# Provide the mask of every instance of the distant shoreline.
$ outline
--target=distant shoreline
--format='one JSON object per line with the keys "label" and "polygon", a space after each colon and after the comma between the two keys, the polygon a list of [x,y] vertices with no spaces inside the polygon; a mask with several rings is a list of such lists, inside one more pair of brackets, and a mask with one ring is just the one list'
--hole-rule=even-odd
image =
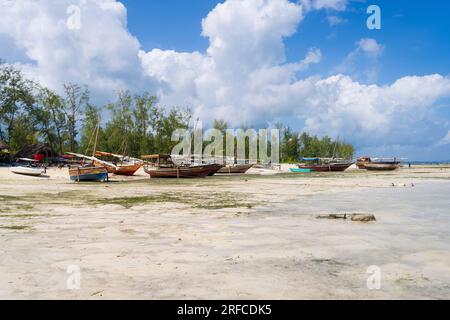
{"label": "distant shoreline", "polygon": [[411,165],[450,165],[450,160],[446,160],[444,161],[405,161],[405,163],[411,163]]}

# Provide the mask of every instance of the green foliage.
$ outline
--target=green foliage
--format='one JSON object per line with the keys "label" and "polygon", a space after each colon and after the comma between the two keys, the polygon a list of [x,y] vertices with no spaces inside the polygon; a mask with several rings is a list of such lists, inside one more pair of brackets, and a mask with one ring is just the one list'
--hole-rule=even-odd
{"label": "green foliage", "polygon": [[152,134],[152,139],[154,142],[151,149],[149,151],[152,153],[161,153],[170,154],[172,149],[178,142],[172,142],[172,133],[177,129],[188,129],[189,123],[191,116],[190,110],[186,109],[177,108],[173,108],[165,115],[161,112],[159,117],[155,123],[156,125]]}
{"label": "green foliage", "polygon": [[65,84],[64,86],[65,96],[63,100],[63,107],[62,109],[65,115],[66,121],[66,132],[68,136],[69,144],[69,150],[73,152],[76,151],[78,143],[77,141],[78,129],[78,125],[79,119],[82,115],[82,111],[89,105],[89,91],[87,87],[83,88],[76,84]]}
{"label": "green foliage", "polygon": [[107,138],[106,150],[116,153],[130,155],[138,158],[141,154],[156,153],[169,153],[177,142],[171,142],[173,130],[180,128],[188,128],[188,124],[190,119],[190,111],[178,108],[174,108],[167,111],[156,104],[157,98],[146,92],[141,95],[132,96],[129,91],[119,92],[117,101],[107,106],[112,115],[112,119],[106,124],[105,134]]}
{"label": "green foliage", "polygon": [[329,158],[333,157],[340,158],[352,158],[354,154],[354,148],[352,145],[339,141],[333,141],[330,137],[326,136],[319,138],[316,136],[310,136],[309,134],[305,133],[300,134],[291,130],[289,127],[282,129],[281,150],[281,157],[282,162],[296,162],[299,158],[306,157],[318,157]]}
{"label": "green foliage", "polygon": [[[18,147],[29,142],[32,138],[35,122],[33,118],[35,107],[35,93],[37,85],[33,82],[24,78],[23,74],[18,70],[11,66],[2,64],[0,67],[0,138],[6,141],[13,150]],[[28,121],[29,125],[25,132],[17,132],[24,128],[24,126]]]}
{"label": "green foliage", "polygon": [[42,137],[43,142],[51,146],[52,150],[56,150],[62,154],[64,151],[65,127],[67,122],[63,109],[63,102],[61,97],[47,88],[41,88],[37,98],[40,108],[37,108],[35,112],[37,121]]}
{"label": "green foliage", "polygon": [[300,155],[300,141],[298,133],[294,132],[290,127],[286,127],[281,130],[280,145],[280,155],[282,162],[296,162]]}
{"label": "green foliage", "polygon": [[30,120],[28,116],[24,114],[19,114],[15,116],[14,125],[14,129],[10,131],[10,136],[9,134],[10,142],[9,146],[13,150],[17,150],[21,149],[25,145],[34,144],[38,142],[38,132],[34,130],[34,127],[30,125]]}
{"label": "green foliage", "polygon": [[[87,155],[92,155],[94,151],[94,147],[96,135],[97,127],[101,121],[100,110],[95,107],[91,105],[87,105],[84,114],[83,124],[81,128],[80,152]],[[103,151],[107,150],[107,142],[106,135],[104,131],[100,125],[99,129],[97,142],[96,149],[98,151]]]}

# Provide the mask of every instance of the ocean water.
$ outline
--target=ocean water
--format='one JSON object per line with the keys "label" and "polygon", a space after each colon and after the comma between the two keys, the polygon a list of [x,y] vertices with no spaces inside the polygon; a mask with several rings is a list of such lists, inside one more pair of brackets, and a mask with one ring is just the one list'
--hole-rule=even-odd
{"label": "ocean water", "polygon": [[[319,285],[330,287],[331,297],[353,298],[356,291],[358,298],[413,298],[450,299],[450,181],[435,181],[402,187],[364,189],[352,192],[342,192],[299,197],[297,201],[287,205],[284,215],[289,215],[293,230],[297,232],[294,239],[304,251],[322,261],[334,261],[343,267],[334,270],[336,277],[317,275],[311,271],[311,275]],[[378,221],[368,223],[354,222],[347,220],[316,219],[315,215],[330,213],[373,213]],[[366,288],[366,272],[371,265],[379,268],[382,279],[382,285],[380,290],[371,291]]]}
{"label": "ocean water", "polygon": [[434,225],[440,223],[450,227],[450,181],[443,181],[441,182],[421,183],[413,185],[409,184],[405,186],[397,186],[390,188],[375,188],[351,192],[347,192],[328,194],[320,194],[301,198],[296,205],[303,207],[314,208],[324,210],[358,212],[369,212],[384,217],[408,218],[421,220],[422,223]]}

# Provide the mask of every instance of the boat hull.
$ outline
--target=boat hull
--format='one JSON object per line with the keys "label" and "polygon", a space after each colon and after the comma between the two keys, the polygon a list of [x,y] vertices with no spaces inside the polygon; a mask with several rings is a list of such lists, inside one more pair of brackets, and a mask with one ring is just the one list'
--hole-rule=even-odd
{"label": "boat hull", "polygon": [[12,167],[10,168],[11,172],[12,172],[16,174],[30,176],[36,176],[34,177],[42,176],[44,173],[45,175],[45,169],[41,168],[21,167]]}
{"label": "boat hull", "polygon": [[238,165],[228,166],[224,167],[217,171],[218,174],[245,174],[249,169],[253,167],[253,164],[241,164],[243,165]]}
{"label": "boat hull", "polygon": [[366,169],[366,166],[367,162],[357,162],[356,165],[359,169]]}
{"label": "boat hull", "polygon": [[370,171],[392,171],[396,170],[400,168],[400,163],[366,163],[364,166],[364,168]]}
{"label": "boat hull", "polygon": [[216,173],[223,168],[224,168],[224,165],[216,164],[214,164],[216,168],[216,169],[211,171],[208,175],[208,176],[212,176],[216,174]]}
{"label": "boat hull", "polygon": [[144,165],[139,163],[137,164],[117,164],[116,167],[106,165],[96,162],[94,162],[95,165],[99,167],[106,167],[108,173],[117,175],[128,176],[132,176]]}
{"label": "boat hull", "polygon": [[353,163],[338,163],[336,164],[325,164],[315,165],[299,164],[298,167],[300,169],[310,169],[311,171],[318,172],[342,172],[348,169],[352,164]]}
{"label": "boat hull", "polygon": [[107,167],[108,172],[117,175],[128,176],[132,176],[144,165],[142,164],[138,164],[134,165],[117,165],[118,169],[116,169],[112,167]]}
{"label": "boat hull", "polygon": [[145,172],[150,175],[151,178],[203,178],[207,176],[218,169],[216,165],[201,165],[199,166],[186,167],[164,168],[157,168],[153,169],[145,168]]}
{"label": "boat hull", "polygon": [[117,170],[114,172],[113,172],[115,175],[132,176],[144,165],[142,164],[136,164],[134,165],[119,165]]}
{"label": "boat hull", "polygon": [[80,182],[84,182],[88,181],[93,182],[103,182],[108,181],[108,172],[106,168],[104,167],[76,167],[74,168],[69,168],[69,170],[70,180]]}

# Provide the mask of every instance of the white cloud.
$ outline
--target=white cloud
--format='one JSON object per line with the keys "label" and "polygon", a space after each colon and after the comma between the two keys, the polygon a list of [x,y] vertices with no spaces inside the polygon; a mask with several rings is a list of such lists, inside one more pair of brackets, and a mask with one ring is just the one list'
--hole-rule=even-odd
{"label": "white cloud", "polygon": [[385,48],[374,39],[361,39],[342,65],[335,70],[338,74],[324,78],[316,77],[302,78],[302,72],[322,60],[322,52],[315,47],[304,53],[304,58],[292,63],[286,63],[284,39],[294,34],[308,11],[318,9],[345,10],[347,1],[333,1],[307,0],[296,3],[285,0],[229,0],[216,6],[202,22],[203,36],[209,39],[209,47],[206,52],[180,52],[156,49],[147,52],[141,51],[139,42],[127,31],[126,8],[115,0],[81,0],[77,2],[81,9],[81,30],[68,30],[66,8],[73,0],[10,1],[0,0],[3,17],[0,21],[0,57],[13,53],[22,68],[52,88],[60,88],[63,81],[87,83],[96,97],[112,97],[112,92],[121,88],[128,88],[138,91],[145,89],[158,93],[163,104],[189,106],[206,121],[214,119],[225,119],[233,125],[251,124],[263,125],[277,118],[297,117],[310,132],[340,137],[356,143],[361,147],[384,145],[429,145],[441,141],[447,141],[448,124],[436,121],[437,104],[443,99],[450,98],[450,78],[437,75],[404,77],[387,86],[369,85],[358,82],[357,59],[366,59],[371,63],[363,72],[366,79],[373,77],[370,72],[376,73],[378,60]]}
{"label": "white cloud", "polygon": [[340,64],[334,68],[333,72],[351,75],[355,80],[362,81],[373,83],[377,81],[379,72],[379,58],[382,54],[386,46],[378,43],[375,39],[369,38],[362,38],[355,44],[356,48],[350,52]]}
{"label": "white cloud", "polygon": [[[295,63],[285,64],[285,50],[283,39],[294,33],[303,17],[302,6],[286,1],[248,0],[246,1],[230,0],[216,6],[202,22],[203,30],[202,34],[209,39],[210,45],[205,54],[193,53],[180,53],[155,50],[140,55],[144,66],[150,76],[155,77],[155,71],[163,68],[172,69],[176,63],[176,81],[164,81],[168,85],[161,93],[162,101],[173,101],[173,94],[180,88],[184,96],[183,101],[191,101],[199,115],[205,118],[216,117],[229,118],[230,112],[235,109],[245,110],[245,97],[251,92],[258,92],[271,85],[289,82],[296,78],[296,73],[305,69],[310,65],[321,60],[321,52],[317,49],[311,49],[304,59]],[[254,113],[245,111],[246,115],[242,116],[241,121],[252,122]],[[172,60],[160,58],[171,55]],[[177,63],[183,59],[183,64]],[[165,62],[167,67],[161,67]],[[163,76],[157,79],[164,80]],[[185,91],[188,86],[191,90]],[[187,72],[188,76],[182,76]]]}
{"label": "white cloud", "polygon": [[450,96],[450,79],[437,75],[433,75],[421,77],[405,77],[398,80],[390,86],[364,85],[353,81],[350,77],[338,75],[317,81],[313,80],[313,88],[309,90],[305,99],[305,107],[299,112],[299,116],[304,118],[307,128],[311,131],[319,134],[326,133],[332,136],[340,135],[346,137],[351,137],[362,144],[370,145],[395,144],[410,143],[425,144],[436,139],[439,130],[435,134],[428,132],[433,122],[433,106],[439,99]]}
{"label": "white cloud", "polygon": [[[109,96],[115,90],[132,86],[139,88],[144,82],[141,76],[142,70],[137,53],[140,46],[139,41],[130,34],[126,28],[127,23],[126,8],[119,2],[112,0],[59,0],[37,1],[30,0],[16,1],[2,0],[0,4],[2,15],[0,22],[0,39],[8,40],[7,44],[13,44],[16,51],[21,51],[26,58],[21,61],[21,67],[30,75],[46,85],[59,90],[63,82],[75,82],[88,84],[93,92],[104,97]],[[69,29],[66,22],[72,15],[66,11],[72,4],[80,7],[80,29]],[[7,56],[11,48],[0,44],[0,57]]]}
{"label": "white cloud", "polygon": [[441,139],[440,144],[442,145],[446,145],[450,144],[450,130],[449,130],[445,137]]}
{"label": "white cloud", "polygon": [[283,38],[290,36],[295,32],[299,23],[303,18],[302,7],[288,1],[246,0],[229,0],[216,6],[202,22],[203,31],[202,35],[209,39],[210,45],[207,51],[208,56],[212,57],[220,70],[217,70],[224,76],[236,72],[244,74],[262,66],[272,65],[281,63],[285,61]]}
{"label": "white cloud", "polygon": [[348,22],[347,20],[339,16],[334,15],[330,15],[326,17],[328,24],[331,26],[335,26],[344,24]]}
{"label": "white cloud", "polygon": [[375,39],[371,38],[362,38],[358,43],[358,49],[363,50],[361,51],[371,57],[377,57],[382,54],[383,50],[384,50],[384,46],[378,43]]}
{"label": "white cloud", "polygon": [[300,3],[304,6],[306,10],[316,10],[329,9],[333,10],[342,11],[346,9],[348,2],[347,0],[300,0]]}

